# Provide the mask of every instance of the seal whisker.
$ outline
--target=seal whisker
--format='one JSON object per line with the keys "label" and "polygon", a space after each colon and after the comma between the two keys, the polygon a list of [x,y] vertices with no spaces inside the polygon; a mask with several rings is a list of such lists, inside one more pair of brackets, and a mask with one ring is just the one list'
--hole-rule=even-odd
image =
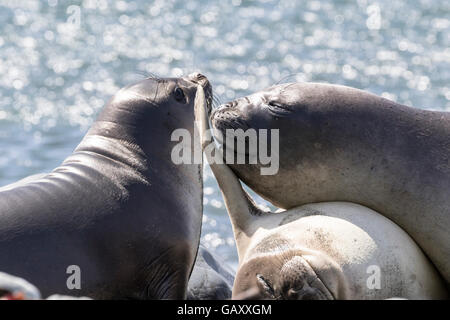
{"label": "seal whisker", "polygon": [[213,94],[212,98],[213,104],[212,106],[214,109],[219,107],[222,103],[222,102],[219,96],[215,94]]}
{"label": "seal whisker", "polygon": [[143,77],[144,78],[148,78],[148,73],[147,73],[144,71],[140,70],[136,70],[135,73],[138,75]]}
{"label": "seal whisker", "polygon": [[154,80],[158,82],[162,81],[162,78],[155,74],[156,73],[147,72],[147,78],[150,79]]}
{"label": "seal whisker", "polygon": [[277,85],[278,85],[284,81],[294,76],[296,76],[302,73],[292,73],[282,78],[274,84]]}
{"label": "seal whisker", "polygon": [[163,78],[152,72],[144,71],[140,70],[136,70],[135,73],[142,76],[146,79],[149,79],[154,80],[158,82],[163,81]]}

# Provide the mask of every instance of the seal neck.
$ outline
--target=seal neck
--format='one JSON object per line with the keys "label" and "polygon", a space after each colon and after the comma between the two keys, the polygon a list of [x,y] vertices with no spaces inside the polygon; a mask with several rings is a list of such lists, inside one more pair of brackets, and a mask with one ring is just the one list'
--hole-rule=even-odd
{"label": "seal neck", "polygon": [[119,124],[113,122],[97,121],[93,125],[79,145],[76,149],[74,153],[86,152],[104,157],[116,162],[123,164],[140,172],[143,173],[148,169],[146,165],[146,154],[139,144],[133,143],[133,137],[126,128]]}

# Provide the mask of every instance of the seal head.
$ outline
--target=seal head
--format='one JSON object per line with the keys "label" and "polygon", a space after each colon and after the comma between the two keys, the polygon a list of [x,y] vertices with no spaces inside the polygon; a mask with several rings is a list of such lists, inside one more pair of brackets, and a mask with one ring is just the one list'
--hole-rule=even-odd
{"label": "seal head", "polygon": [[[328,256],[314,250],[288,250],[282,249],[274,250],[266,250],[256,254],[253,249],[249,254],[250,258],[243,263],[239,268],[233,290],[233,299],[266,299],[289,300],[324,300],[345,299],[348,290],[343,272],[337,263]],[[264,241],[259,243],[258,247],[265,246]]]}
{"label": "seal head", "polygon": [[[35,284],[44,297],[54,293],[88,296],[97,299],[182,299],[186,297],[187,283],[194,264],[200,240],[203,184],[201,163],[175,164],[170,157],[175,143],[171,138],[174,130],[185,129],[194,137],[195,125],[194,103],[198,87],[203,89],[207,107],[211,105],[211,87],[206,77],[197,73],[181,78],[148,78],[120,90],[106,105],[77,148],[62,164],[47,175],[25,180],[0,190],[0,270],[14,274]],[[81,271],[79,290],[73,291],[67,285],[67,270],[70,265]]]}

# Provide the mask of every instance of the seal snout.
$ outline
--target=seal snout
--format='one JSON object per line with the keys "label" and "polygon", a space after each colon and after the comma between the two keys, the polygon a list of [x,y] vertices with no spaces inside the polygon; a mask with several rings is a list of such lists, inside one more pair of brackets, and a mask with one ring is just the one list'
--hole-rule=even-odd
{"label": "seal snout", "polygon": [[219,105],[219,109],[231,109],[235,108],[238,104],[238,102],[236,99],[235,101],[229,102],[220,106]]}

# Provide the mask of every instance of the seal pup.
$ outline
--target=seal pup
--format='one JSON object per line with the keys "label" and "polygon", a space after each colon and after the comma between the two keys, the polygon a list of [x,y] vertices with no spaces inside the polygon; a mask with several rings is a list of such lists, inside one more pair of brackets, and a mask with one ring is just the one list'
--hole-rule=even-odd
{"label": "seal pup", "polygon": [[[215,162],[212,152],[222,153],[215,148],[208,130],[206,103],[204,108],[198,108],[196,104],[197,119],[203,119],[203,124],[198,126],[201,130],[202,144],[208,161],[221,189],[232,224],[238,251],[239,265],[233,289],[233,297],[244,297],[248,291],[254,291],[251,298],[276,299],[387,299],[393,297],[402,297],[410,299],[443,299],[448,297],[444,282],[432,264],[409,236],[393,222],[372,210],[357,204],[345,202],[330,202],[305,205],[276,213],[261,211],[243,189],[237,177],[227,165]],[[200,89],[197,96],[201,96]]]}
{"label": "seal pup", "polygon": [[279,171],[273,175],[260,175],[260,164],[229,164],[238,177],[258,194],[280,208],[288,209],[304,204],[328,201],[344,201],[357,203],[375,210],[397,224],[413,238],[430,258],[446,281],[450,281],[450,158],[450,113],[423,110],[402,105],[360,90],[343,86],[313,83],[291,83],[274,86],[229,103],[214,111],[212,115],[213,127],[222,132],[229,128],[279,129]]}
{"label": "seal pup", "polygon": [[73,296],[86,296],[96,299],[182,299],[186,297],[187,285],[199,245],[202,211],[202,164],[174,164],[171,160],[171,152],[175,142],[170,141],[174,129],[185,128],[194,136],[194,103],[197,86],[201,86],[207,95],[211,96],[211,87],[205,76],[197,73],[183,78],[149,78],[120,90],[107,104],[75,151],[60,166],[47,175],[36,180],[32,178],[2,189],[0,193],[0,270],[19,276],[35,284],[44,296],[56,293]]}
{"label": "seal pup", "polygon": [[201,244],[198,251],[197,257],[188,285],[187,300],[225,300],[231,298],[235,272],[231,268],[227,266],[225,262],[207,249]]}

